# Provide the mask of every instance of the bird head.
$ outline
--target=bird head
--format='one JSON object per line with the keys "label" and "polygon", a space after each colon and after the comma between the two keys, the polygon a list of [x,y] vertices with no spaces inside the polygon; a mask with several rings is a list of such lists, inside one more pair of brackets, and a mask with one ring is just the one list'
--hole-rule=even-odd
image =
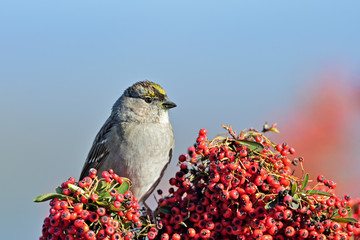
{"label": "bird head", "polygon": [[142,81],[136,83],[130,87],[125,90],[123,95],[114,105],[113,109],[122,115],[122,121],[125,118],[132,119],[129,121],[154,122],[161,122],[163,118],[168,118],[168,110],[177,106],[174,102],[170,101],[164,89],[159,85],[155,83],[148,81]]}

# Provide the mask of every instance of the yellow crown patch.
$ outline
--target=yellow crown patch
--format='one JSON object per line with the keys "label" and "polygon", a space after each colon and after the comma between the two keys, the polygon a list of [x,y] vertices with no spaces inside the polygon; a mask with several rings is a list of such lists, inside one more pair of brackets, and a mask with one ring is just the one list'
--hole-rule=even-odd
{"label": "yellow crown patch", "polygon": [[[162,95],[166,95],[166,93],[163,88],[159,85],[155,83],[151,83],[151,86],[159,92],[157,93],[160,93]],[[157,95],[155,92],[153,93],[156,95]]]}

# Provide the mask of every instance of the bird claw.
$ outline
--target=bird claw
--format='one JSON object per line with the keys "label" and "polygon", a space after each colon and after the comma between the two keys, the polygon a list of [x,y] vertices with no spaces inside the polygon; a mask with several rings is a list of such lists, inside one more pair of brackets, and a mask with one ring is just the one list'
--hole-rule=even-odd
{"label": "bird claw", "polygon": [[157,221],[156,216],[158,215],[159,211],[158,207],[155,211],[152,211],[150,207],[144,202],[145,203],[143,203],[146,208],[146,212],[148,219],[151,223],[154,223],[157,229],[161,229],[162,227],[162,225]]}

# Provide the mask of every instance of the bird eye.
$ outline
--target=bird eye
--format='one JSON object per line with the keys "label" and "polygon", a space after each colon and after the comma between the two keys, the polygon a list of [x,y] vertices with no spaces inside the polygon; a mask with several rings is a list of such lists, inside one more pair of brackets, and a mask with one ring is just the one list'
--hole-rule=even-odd
{"label": "bird eye", "polygon": [[144,99],[146,103],[151,103],[152,102],[152,98],[148,97]]}

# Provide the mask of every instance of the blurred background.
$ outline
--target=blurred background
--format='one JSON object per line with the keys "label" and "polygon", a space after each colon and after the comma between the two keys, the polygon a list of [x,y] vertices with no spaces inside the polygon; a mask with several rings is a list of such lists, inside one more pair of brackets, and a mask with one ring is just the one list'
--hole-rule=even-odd
{"label": "blurred background", "polygon": [[[200,128],[207,128],[210,138],[224,132],[220,124],[230,124],[238,131],[251,127],[261,129],[265,122],[278,123],[279,135],[269,133],[270,137],[295,147],[297,154],[305,157],[305,168],[313,179],[320,173],[338,183],[337,193],[360,196],[358,187],[360,164],[360,60],[359,1],[226,1],[82,1],[37,1],[6,0],[0,2],[0,110],[1,195],[0,222],[3,239],[36,239],[40,236],[43,219],[48,215],[48,203],[35,204],[31,201],[37,195],[54,191],[56,187],[71,176],[78,177],[94,137],[110,113],[111,106],[127,87],[138,81],[147,79],[159,83],[178,107],[170,111],[176,139],[176,148],[172,163],[161,184],[162,189],[167,188],[167,181],[174,173],[178,156],[193,144]],[[148,202],[153,207],[154,203],[152,196]]]}

